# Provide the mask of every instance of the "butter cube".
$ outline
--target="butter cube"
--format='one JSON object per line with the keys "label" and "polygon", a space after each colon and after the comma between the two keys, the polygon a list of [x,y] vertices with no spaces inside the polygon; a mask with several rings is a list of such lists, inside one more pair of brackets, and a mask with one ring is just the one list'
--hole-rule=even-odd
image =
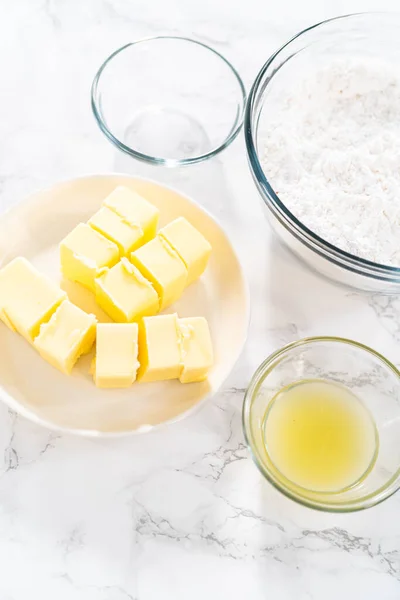
{"label": "butter cube", "polygon": [[159,231],[159,235],[167,241],[178,254],[184,263],[188,271],[187,285],[196,280],[206,269],[212,248],[210,244],[202,234],[188,221],[181,216],[170,223]]}
{"label": "butter cube", "polygon": [[131,254],[131,261],[140,271],[153,285],[160,298],[160,310],[164,309],[177,300],[182,294],[186,284],[187,278],[187,270],[183,262],[175,251],[164,239],[157,235],[155,238]]}
{"label": "butter cube", "polygon": [[202,317],[193,317],[191,318],[184,318],[178,320],[181,337],[181,359],[183,366],[180,376],[181,383],[199,382],[206,379],[209,371],[213,364],[213,351],[211,338],[208,324],[206,319]]}
{"label": "butter cube", "polygon": [[31,343],[38,334],[40,326],[48,320],[57,308],[67,297],[66,293],[47,277],[38,272],[25,258],[19,257],[7,264],[0,272],[0,318],[7,326],[21,334]]}
{"label": "butter cube", "polygon": [[34,342],[34,346],[41,356],[52,365],[61,371],[66,374],[70,374],[74,365],[82,354],[89,352],[95,340],[96,332],[96,319],[94,315],[88,314],[67,300],[63,302],[52,316],[49,322],[41,326],[39,335]]}
{"label": "butter cube", "polygon": [[180,336],[177,315],[174,314],[170,315],[161,315],[154,317],[145,317],[139,325],[139,361],[140,365],[138,373],[138,380],[144,382],[150,382],[178,378],[182,369],[180,349]]}
{"label": "butter cube", "polygon": [[103,205],[113,211],[130,226],[137,228],[139,234],[132,251],[136,249],[150,240],[156,235],[159,213],[157,208],[135,192],[123,186],[118,186],[110,195],[105,198]]}
{"label": "butter cube", "polygon": [[135,380],[138,367],[138,325],[134,323],[112,324],[97,324],[96,355],[93,373],[96,386],[103,388],[116,388],[129,387]]}
{"label": "butter cube", "polygon": [[95,290],[94,280],[102,271],[106,267],[111,267],[119,261],[119,251],[117,246],[111,241],[107,239],[88,225],[81,223],[71,231],[61,243],[60,248],[61,269],[63,274],[67,279],[78,282],[93,291]]}
{"label": "butter cube", "polygon": [[96,295],[96,301],[103,310],[114,320],[118,322],[132,322],[139,319],[144,316],[156,314],[159,310],[159,300],[158,295],[149,281],[143,277],[139,271],[125,258],[122,258],[120,262],[110,269],[105,270],[95,281]]}
{"label": "butter cube", "polygon": [[139,225],[131,223],[109,208],[104,206],[87,222],[94,229],[117,245],[119,250],[120,256],[127,256],[138,247],[143,236],[143,231]]}

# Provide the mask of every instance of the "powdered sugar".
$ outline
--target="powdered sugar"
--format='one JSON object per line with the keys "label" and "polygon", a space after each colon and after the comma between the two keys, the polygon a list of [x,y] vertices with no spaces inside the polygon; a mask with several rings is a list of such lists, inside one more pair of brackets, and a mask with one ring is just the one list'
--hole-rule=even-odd
{"label": "powdered sugar", "polygon": [[341,61],[334,63],[306,79],[283,98],[273,120],[266,129],[263,165],[266,176],[282,201],[295,216],[319,236],[345,251],[382,264],[400,267],[400,79],[396,72],[381,64],[358,61]]}

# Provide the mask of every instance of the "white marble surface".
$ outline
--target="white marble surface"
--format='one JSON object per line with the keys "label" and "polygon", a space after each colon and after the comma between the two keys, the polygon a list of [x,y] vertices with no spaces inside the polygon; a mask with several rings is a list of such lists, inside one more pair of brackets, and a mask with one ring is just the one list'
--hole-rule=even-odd
{"label": "white marble surface", "polygon": [[[246,164],[241,136],[220,158],[185,176],[181,187],[187,187],[224,222],[235,237],[250,281],[253,311],[249,341],[244,356],[221,393],[192,418],[153,434],[121,441],[95,441],[55,435],[34,426],[0,407],[0,599],[85,600],[230,599],[318,600],[400,598],[400,495],[367,512],[344,516],[327,515],[302,508],[275,492],[262,478],[250,460],[242,437],[240,413],[244,390],[254,369],[271,350],[304,335],[337,333],[369,343],[400,364],[400,299],[364,295],[339,288],[307,271],[269,236]],[[120,157],[96,128],[89,106],[89,88],[94,71],[111,50],[138,37],[162,33],[189,35],[214,46],[234,62],[248,86],[271,51],[299,29],[328,16],[365,9],[396,9],[398,0],[281,1],[263,0],[229,1],[153,0],[1,0],[0,5],[0,108],[0,207],[1,211],[39,187],[76,174],[124,169],[143,175],[147,169]],[[149,174],[162,180],[177,176],[156,171]]]}

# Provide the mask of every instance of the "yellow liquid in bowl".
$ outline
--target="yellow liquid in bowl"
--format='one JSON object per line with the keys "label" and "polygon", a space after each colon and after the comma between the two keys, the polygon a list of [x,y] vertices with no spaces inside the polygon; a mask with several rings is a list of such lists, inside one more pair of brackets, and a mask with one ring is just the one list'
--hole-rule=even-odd
{"label": "yellow liquid in bowl", "polygon": [[264,417],[263,428],[264,443],[270,459],[278,471],[295,485],[318,492],[339,492],[356,484],[367,474],[375,460],[378,447],[378,437],[374,421],[365,406],[351,391],[337,384],[318,379],[302,381],[284,388],[272,400]]}

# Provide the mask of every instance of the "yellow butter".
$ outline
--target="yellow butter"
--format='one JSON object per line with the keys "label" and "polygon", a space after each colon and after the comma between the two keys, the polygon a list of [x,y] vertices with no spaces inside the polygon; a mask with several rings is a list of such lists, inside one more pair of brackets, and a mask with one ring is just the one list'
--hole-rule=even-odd
{"label": "yellow butter", "polygon": [[139,361],[140,365],[138,373],[138,380],[144,382],[148,382],[172,379],[178,378],[182,369],[180,349],[180,337],[177,315],[173,314],[171,315],[161,315],[153,317],[145,317],[139,325]]}
{"label": "yellow butter", "polygon": [[206,269],[212,248],[210,244],[204,236],[188,221],[181,216],[170,223],[159,231],[159,235],[167,241],[178,254],[184,263],[188,271],[187,285],[196,280]]}
{"label": "yellow butter", "polygon": [[140,233],[132,251],[139,247],[153,238],[156,234],[159,216],[159,212],[157,208],[135,192],[123,186],[118,186],[110,195],[105,198],[103,205],[113,211],[118,215],[127,223],[138,228]]}
{"label": "yellow butter", "polygon": [[81,223],[66,236],[60,245],[60,256],[62,273],[67,279],[81,283],[92,291],[94,291],[94,280],[101,272],[106,267],[111,267],[119,261],[119,252],[118,248],[115,244],[86,224]]}
{"label": "yellow butter", "polygon": [[74,365],[82,354],[89,352],[95,340],[96,332],[96,319],[94,315],[88,314],[67,300],[63,302],[52,316],[48,323],[42,324],[39,335],[34,342],[34,346],[41,356],[52,365],[61,371],[66,374],[70,374]]}
{"label": "yellow butter", "polygon": [[159,300],[158,295],[149,281],[143,277],[139,271],[125,258],[122,258],[120,262],[110,269],[106,269],[95,281],[96,302],[114,321],[121,322],[132,322],[137,320],[144,316],[156,314],[159,309]]}
{"label": "yellow butter", "polygon": [[104,206],[87,222],[94,229],[117,245],[119,250],[120,256],[127,256],[139,246],[143,236],[143,231],[139,225],[130,222],[120,216],[108,207]]}
{"label": "yellow butter", "polygon": [[131,254],[131,261],[139,270],[153,285],[160,298],[160,310],[164,309],[180,298],[186,285],[187,277],[187,270],[183,262],[178,255],[164,239],[157,235],[155,238]]}
{"label": "yellow butter", "polygon": [[213,348],[208,324],[206,319],[202,317],[192,317],[178,320],[179,327],[181,338],[181,362],[183,366],[180,376],[181,383],[199,382],[206,379],[209,371],[213,364]]}
{"label": "yellow butter", "polygon": [[21,334],[30,342],[38,335],[41,324],[49,320],[51,316],[57,308],[67,297],[66,293],[47,277],[38,272],[25,258],[20,257],[13,260],[0,271],[0,318],[7,326]]}
{"label": "yellow butter", "polygon": [[96,352],[93,373],[96,386],[103,388],[116,388],[129,387],[135,380],[138,367],[138,325],[134,323],[125,323],[111,324],[97,324]]}

